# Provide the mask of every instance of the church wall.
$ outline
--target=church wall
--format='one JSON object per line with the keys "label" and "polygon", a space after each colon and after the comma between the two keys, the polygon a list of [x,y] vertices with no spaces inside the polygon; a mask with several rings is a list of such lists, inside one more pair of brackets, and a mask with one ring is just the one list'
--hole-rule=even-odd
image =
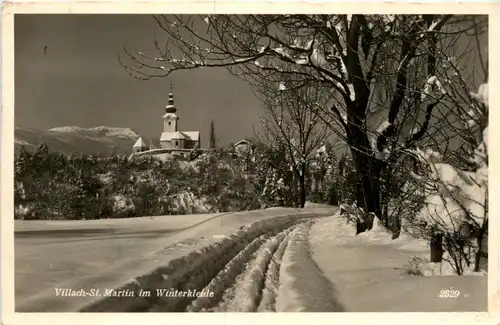
{"label": "church wall", "polygon": [[[160,144],[160,148],[163,149],[192,149],[199,148],[199,143],[198,141],[184,140],[172,140],[168,141],[161,141]],[[175,145],[175,141],[179,142],[178,143],[177,146]]]}
{"label": "church wall", "polygon": [[177,140],[173,139],[175,140],[172,140],[174,144],[174,147],[180,149],[184,149],[185,147],[185,140],[181,139]]}
{"label": "church wall", "polygon": [[187,140],[185,142],[185,148],[188,149],[193,149],[197,147],[197,141]]}
{"label": "church wall", "polygon": [[173,141],[161,141],[160,144],[161,149],[173,149],[175,148],[172,142]]}
{"label": "church wall", "polygon": [[149,150],[149,147],[144,146],[142,147],[133,147],[133,152],[136,153],[145,151]]}

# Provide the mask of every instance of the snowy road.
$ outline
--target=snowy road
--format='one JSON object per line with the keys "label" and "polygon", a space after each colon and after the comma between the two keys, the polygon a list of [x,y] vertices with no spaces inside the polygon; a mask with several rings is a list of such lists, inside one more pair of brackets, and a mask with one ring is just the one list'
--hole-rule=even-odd
{"label": "snowy road", "polygon": [[[150,292],[152,296],[140,297],[138,293],[133,297],[126,298],[128,303],[123,304],[124,298],[111,297],[86,306],[80,311],[95,312],[121,312],[125,311],[146,312],[198,312],[202,311],[215,312],[298,311],[305,308],[309,311],[341,311],[340,307],[329,294],[328,283],[312,260],[308,248],[308,236],[311,225],[319,219],[310,214],[267,218],[247,226],[232,235],[215,242],[199,250],[192,250],[190,254],[173,261],[165,267],[158,269],[153,273],[138,279],[135,283],[119,288],[120,291],[133,291],[137,293],[143,290]],[[156,289],[168,289],[184,292],[189,290],[210,293],[211,297],[164,297]],[[299,276],[307,275],[307,282],[303,281]],[[314,293],[309,295],[301,295],[305,292]],[[305,282],[308,287],[304,288]]]}
{"label": "snowy road", "polygon": [[[290,266],[295,259],[290,250],[290,242],[301,243],[300,238],[310,226],[314,216],[331,215],[335,210],[317,208],[300,210],[275,208],[265,210],[217,215],[156,217],[152,220],[148,218],[99,221],[82,221],[77,228],[66,222],[16,224],[16,311],[102,311],[109,312],[132,311],[233,311],[278,310],[288,305],[288,297],[277,291],[279,279],[286,279],[290,271],[283,267],[282,258],[288,258]],[[128,289],[137,292],[147,290],[153,294],[149,297],[82,297],[59,297],[54,292],[55,287],[77,289],[101,288]],[[159,297],[155,289],[171,289],[183,290],[211,290],[215,297],[208,299]]]}

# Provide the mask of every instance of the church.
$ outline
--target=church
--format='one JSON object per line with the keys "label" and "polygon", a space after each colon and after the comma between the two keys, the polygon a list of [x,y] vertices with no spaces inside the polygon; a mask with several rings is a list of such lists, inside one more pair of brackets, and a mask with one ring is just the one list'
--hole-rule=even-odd
{"label": "church", "polygon": [[165,108],[165,113],[162,117],[163,121],[163,131],[160,137],[160,148],[153,148],[150,143],[149,147],[141,136],[133,146],[133,154],[142,153],[167,153],[180,154],[188,152],[194,149],[200,149],[200,131],[179,131],[179,118],[177,114],[177,109],[175,106],[173,93],[171,84],[169,96],[168,104]]}

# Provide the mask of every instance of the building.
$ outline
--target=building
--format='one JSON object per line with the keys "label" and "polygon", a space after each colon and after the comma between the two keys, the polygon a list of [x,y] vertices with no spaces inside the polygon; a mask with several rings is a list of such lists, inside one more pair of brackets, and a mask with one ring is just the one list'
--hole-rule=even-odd
{"label": "building", "polygon": [[146,145],[144,139],[141,137],[139,137],[139,138],[135,143],[133,146],[133,153],[143,152],[148,150],[150,149],[149,146]]}
{"label": "building", "polygon": [[165,113],[162,117],[163,121],[163,131],[161,134],[159,144],[159,148],[154,148],[149,140],[149,146],[144,138],[140,137],[133,146],[131,157],[135,155],[149,155],[170,154],[173,156],[186,156],[194,149],[200,149],[201,146],[200,131],[179,131],[179,117],[174,102],[174,98],[171,85],[171,90],[169,94],[168,104],[165,108]]}
{"label": "building", "polygon": [[177,110],[174,103],[174,99],[172,89],[169,95],[168,105],[165,108],[165,113],[162,117],[164,126],[164,130],[161,135],[160,140],[160,148],[163,149],[177,150],[181,149],[195,149],[200,148],[200,131],[179,131],[179,118],[177,114]]}
{"label": "building", "polygon": [[248,140],[244,139],[239,141],[233,146],[236,155],[241,157],[252,156],[254,152],[254,147],[252,143]]}

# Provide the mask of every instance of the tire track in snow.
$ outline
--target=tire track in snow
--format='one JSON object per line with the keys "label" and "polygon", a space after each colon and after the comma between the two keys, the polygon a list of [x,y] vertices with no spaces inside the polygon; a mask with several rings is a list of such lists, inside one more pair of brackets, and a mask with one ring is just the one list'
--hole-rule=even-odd
{"label": "tire track in snow", "polygon": [[201,252],[196,252],[176,263],[181,269],[174,270],[174,274],[165,281],[160,281],[155,288],[167,288],[176,289],[180,291],[189,289],[204,290],[210,290],[214,292],[214,297],[207,298],[183,297],[170,298],[160,297],[150,297],[155,306],[147,310],[151,312],[157,312],[174,311],[178,312],[187,311],[206,311],[220,303],[226,289],[234,284],[236,278],[248,261],[252,259],[254,252],[264,243],[266,239],[307,220],[312,218],[308,217],[281,217],[260,221],[245,227],[237,233],[206,249]]}
{"label": "tire track in snow", "polygon": [[212,309],[212,311],[249,312],[256,312],[263,296],[263,292],[266,288],[266,275],[275,253],[279,247],[284,241],[287,235],[295,226],[290,227],[292,228],[287,229],[273,237],[269,238],[253,255],[246,265],[244,270],[237,278],[234,286],[227,289],[222,300],[217,307]]}
{"label": "tire track in snow", "polygon": [[277,249],[274,253],[267,269],[264,288],[262,294],[262,298],[258,310],[260,312],[274,312],[275,308],[276,296],[278,295],[279,283],[279,277],[280,267],[283,255],[287,247],[289,239],[289,235],[287,234],[283,241],[279,245]]}
{"label": "tire track in snow", "polygon": [[290,235],[287,247],[283,256],[280,269],[278,294],[276,298],[275,310],[278,312],[334,312],[343,311],[342,306],[334,299],[332,284],[323,274],[312,258],[309,248],[309,230],[314,221],[309,221],[299,225]]}
{"label": "tire track in snow", "polygon": [[[297,240],[297,233],[302,233],[316,217],[309,215],[302,216],[286,216],[263,220],[244,227],[238,231],[210,245],[196,250],[192,250],[190,254],[171,261],[166,267],[161,267],[149,274],[136,278],[135,281],[117,290],[129,289],[136,292],[135,298],[127,298],[126,302],[119,298],[109,298],[80,310],[88,312],[125,312],[129,311],[140,312],[163,312],[244,311],[248,312],[263,311],[281,311],[276,305],[283,290],[281,280],[283,274],[281,263],[286,261],[290,245],[295,250],[293,242]],[[181,291],[194,290],[198,291],[206,290],[214,293],[213,297],[165,297],[157,293],[157,289],[163,290],[167,289]],[[137,293],[142,290],[147,290],[153,294],[148,297],[139,297]]]}
{"label": "tire track in snow", "polygon": [[265,240],[266,236],[264,235],[257,238],[253,241],[241,251],[226,265],[222,271],[218,273],[204,289],[204,290],[215,293],[213,297],[201,297],[196,299],[186,310],[192,312],[205,311],[211,307],[221,298],[226,288],[234,281],[238,274],[238,272],[252,256],[253,254]]}

